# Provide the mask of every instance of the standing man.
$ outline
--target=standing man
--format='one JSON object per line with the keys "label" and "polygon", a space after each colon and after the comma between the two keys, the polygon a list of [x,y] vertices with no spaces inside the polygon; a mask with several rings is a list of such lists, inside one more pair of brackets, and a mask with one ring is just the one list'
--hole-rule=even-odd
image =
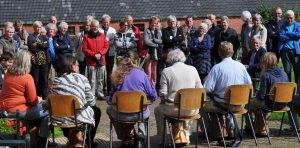
{"label": "standing man", "polygon": [[101,19],[101,24],[102,24],[100,28],[100,32],[104,34],[109,44],[109,50],[107,55],[106,53],[106,59],[107,67],[106,65],[107,75],[107,81],[106,79],[107,84],[106,89],[106,93],[110,92],[111,84],[110,75],[111,75],[114,63],[115,48],[114,43],[114,37],[116,33],[116,30],[114,28],[110,27],[110,23],[111,17],[109,15],[105,14],[104,14]]}
{"label": "standing man", "polygon": [[55,25],[56,27],[55,32],[57,32],[57,24],[58,22],[56,16],[50,16],[49,19],[49,23],[51,23]]}
{"label": "standing man", "polygon": [[275,17],[271,20],[265,25],[267,29],[267,50],[272,52],[276,54],[278,61],[280,57],[280,54],[278,50],[278,45],[280,40],[279,35],[280,30],[280,26],[283,22],[283,20],[281,18],[282,13],[282,9],[280,7],[276,7],[278,8],[275,8],[273,16]]}
{"label": "standing man", "polygon": [[279,37],[280,37],[279,48],[279,52],[281,57],[284,70],[287,74],[289,78],[289,81],[291,81],[291,77],[292,73],[291,69],[293,68],[295,76],[295,82],[298,82],[300,73],[299,71],[300,69],[300,59],[299,61],[300,55],[300,27],[300,23],[296,21],[295,20],[295,16],[293,11],[291,10],[287,10],[286,13],[286,19],[283,23],[280,28],[280,32]]}
{"label": "standing man", "polygon": [[87,73],[86,75],[88,79],[91,84],[93,94],[98,98],[102,100],[105,99],[104,96],[104,90],[103,92],[105,82],[106,80],[106,63],[105,56],[109,48],[108,43],[104,34],[99,32],[99,21],[97,20],[92,20],[91,24],[91,28],[89,32],[90,33],[85,34],[82,43],[82,48],[86,56],[85,61],[86,61],[87,69]]}
{"label": "standing man", "polygon": [[193,26],[193,17],[192,16],[188,16],[185,21],[186,24],[185,25],[187,26],[188,30],[188,34],[190,37],[195,35],[195,34],[197,30],[197,28]]}
{"label": "standing man", "polygon": [[226,16],[222,16],[221,19],[221,29],[217,30],[215,35],[214,42],[214,46],[213,46],[211,54],[212,54],[212,61],[213,65],[218,63],[221,62],[221,58],[218,53],[218,48],[221,42],[226,41],[230,42],[233,46],[233,49],[234,53],[232,57],[234,59],[236,59],[236,52],[240,46],[240,42],[239,41],[237,32],[233,28],[229,27],[228,20],[229,22],[229,18]]}
{"label": "standing man", "polygon": [[211,36],[212,42],[212,46],[214,43],[214,38],[217,30],[221,29],[220,28],[217,24],[216,16],[213,14],[208,14],[207,17],[211,22],[212,23],[211,28],[210,27],[207,33],[207,34]]}

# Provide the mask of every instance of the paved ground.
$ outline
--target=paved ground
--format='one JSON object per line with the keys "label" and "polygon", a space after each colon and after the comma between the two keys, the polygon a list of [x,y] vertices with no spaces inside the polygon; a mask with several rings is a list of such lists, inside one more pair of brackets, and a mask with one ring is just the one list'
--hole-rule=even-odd
{"label": "paved ground", "polygon": [[[298,147],[300,148],[300,144],[298,141],[297,143],[296,135],[292,133],[288,133],[284,132],[282,133],[281,137],[277,137],[278,130],[280,125],[280,122],[270,122],[271,132],[271,139],[272,145],[268,144],[267,138],[258,138],[258,147],[262,147],[291,148]],[[109,119],[106,113],[106,108],[107,106],[105,101],[97,101],[98,106],[101,108],[102,114],[100,124],[98,128],[98,132],[95,139],[99,143],[101,148],[104,148],[109,147]],[[151,148],[155,148],[159,147],[158,138],[156,135],[156,126],[155,119],[153,111],[154,107],[158,105],[158,101],[151,106],[150,107],[151,111],[150,124],[149,122],[150,127],[151,147]],[[251,137],[251,136],[244,135],[244,140],[240,147],[255,147],[255,145],[254,141]],[[207,147],[207,144],[205,139],[203,138],[199,138],[199,147]],[[195,147],[195,143],[196,133],[194,132],[191,138],[191,142],[192,142],[190,146],[187,146],[187,148],[191,147]],[[56,138],[56,142],[60,144],[64,144],[66,143],[66,139],[64,138]],[[118,147],[120,143],[120,141],[116,139],[116,135],[114,132],[114,147]],[[211,141],[211,147],[221,147],[219,146],[218,146],[216,141]],[[283,129],[289,126],[285,125],[284,125]],[[196,131],[195,128],[193,131]]]}

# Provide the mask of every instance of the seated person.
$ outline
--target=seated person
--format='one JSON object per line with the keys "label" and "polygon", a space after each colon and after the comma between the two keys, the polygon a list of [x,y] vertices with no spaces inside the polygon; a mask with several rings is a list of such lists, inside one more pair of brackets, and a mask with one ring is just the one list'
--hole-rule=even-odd
{"label": "seated person", "polygon": [[[82,108],[81,112],[77,116],[77,120],[82,123],[86,123],[92,125],[91,134],[92,147],[96,146],[94,139],[98,125],[100,121],[101,111],[96,105],[96,101],[91,89],[88,79],[84,76],[78,73],[79,71],[78,63],[76,59],[70,55],[65,55],[67,56],[62,56],[57,59],[57,64],[56,68],[57,76],[54,80],[51,88],[49,92],[53,94],[66,95],[70,95],[75,96],[78,100],[80,104],[80,108]],[[66,147],[82,147],[83,138],[80,129],[72,128],[62,128],[65,138],[66,136],[69,140]],[[55,117],[54,122],[66,124],[74,124],[76,120],[71,120],[67,118],[63,118]]]}
{"label": "seated person", "polygon": [[[255,131],[258,137],[259,136],[267,136],[266,133],[264,125],[263,120],[260,114],[257,110],[259,108],[272,108],[273,106],[273,101],[270,100],[267,95],[269,92],[273,83],[280,82],[288,82],[288,78],[286,73],[281,69],[278,67],[277,58],[275,54],[271,52],[266,52],[261,58],[261,62],[262,74],[260,78],[260,88],[257,95],[257,98],[251,100],[250,108],[254,111],[255,117]],[[284,103],[275,103],[275,109],[279,109],[286,106],[288,104]],[[250,129],[250,125],[246,124],[245,130]],[[265,113],[265,119],[267,119],[267,113]]]}
{"label": "seated person", "polygon": [[8,70],[9,69],[10,69],[13,63],[13,59],[14,57],[12,53],[8,52],[5,52],[1,55],[0,60],[0,93],[2,89],[2,84],[4,77],[4,76]]}
{"label": "seated person", "polygon": [[[163,119],[165,115],[176,116],[178,115],[178,109],[174,105],[174,100],[176,92],[180,89],[187,88],[202,88],[201,80],[195,67],[188,65],[184,63],[186,59],[185,55],[181,50],[177,48],[177,49],[170,51],[167,56],[167,63],[173,66],[165,68],[162,72],[160,82],[161,87],[159,93],[161,100],[160,105],[156,107],[154,111],[156,120],[157,130],[157,135],[161,137],[162,140],[163,132]],[[184,121],[183,127],[186,137],[179,137],[185,142],[179,143],[175,141],[177,145],[188,145],[190,141],[189,140],[189,128],[192,121]],[[198,114],[198,110],[192,110],[190,111],[182,111],[181,113],[182,117],[192,116]],[[179,131],[179,124],[175,123],[176,124],[172,124],[173,131],[176,131],[177,133],[173,133],[175,137]]]}
{"label": "seated person", "polygon": [[[204,111],[207,112],[214,112],[221,108],[226,109],[228,108],[227,102],[224,98],[224,94],[227,87],[232,85],[243,84],[251,84],[251,79],[244,65],[232,59],[234,52],[232,43],[226,41],[222,41],[218,49],[218,53],[222,60],[220,63],[215,65],[211,70],[208,75],[204,84],[204,88],[205,88],[208,94],[214,94],[205,102]],[[208,126],[208,132],[210,136],[214,139],[220,140],[221,134],[219,130],[216,131],[216,129],[220,129],[218,127],[217,121],[208,121],[208,119],[204,116],[206,122]],[[231,105],[229,108],[231,112],[240,111],[244,106]],[[227,132],[231,132],[229,131],[226,131],[225,124],[224,125],[223,117],[220,118],[221,126],[225,127],[224,128],[224,137],[227,137]],[[211,117],[212,120],[216,120],[215,114],[212,114]]]}
{"label": "seated person", "polygon": [[251,51],[249,51],[246,62],[244,63],[243,63],[246,67],[249,74],[251,78],[259,78],[260,76],[261,69],[260,62],[261,57],[266,53],[266,49],[261,46],[261,40],[259,35],[254,35],[251,41],[252,45]]}
{"label": "seated person", "polygon": [[[157,96],[156,91],[151,82],[149,78],[143,71],[138,68],[138,56],[136,52],[132,51],[128,51],[121,59],[119,59],[117,67],[115,71],[113,71],[111,78],[112,82],[112,86],[111,90],[110,95],[106,100],[111,103],[114,92],[119,91],[142,91],[146,94],[148,99],[152,102],[156,100]],[[132,146],[134,143],[134,136],[136,135],[134,129],[134,124],[128,124],[114,123],[114,127],[116,131],[118,138],[122,140],[122,146]],[[140,118],[137,114],[133,113],[134,114],[123,114],[119,115],[119,119],[125,121],[134,121]],[[107,106],[107,113],[111,118],[116,119],[117,113],[112,108],[112,106]],[[139,134],[140,134],[139,138],[142,138],[145,133],[144,125],[140,123],[139,130]],[[143,113],[143,118],[149,118],[150,114],[150,110],[147,108]]]}
{"label": "seated person", "polygon": [[[48,112],[43,111],[42,98],[36,96],[36,90],[34,81],[31,75],[29,74],[31,66],[31,55],[29,51],[25,50],[22,50],[17,53],[12,66],[5,75],[2,87],[2,93],[0,97],[0,109],[5,110],[9,113],[15,112],[19,109],[21,118],[30,121],[30,124],[38,124],[39,134],[39,137],[34,137],[33,131],[31,136],[33,136],[31,142],[37,142],[34,140],[39,139],[36,144],[32,143],[31,145],[35,147],[45,147],[46,145],[47,138],[49,134],[48,119]],[[38,132],[38,130],[34,131]]]}

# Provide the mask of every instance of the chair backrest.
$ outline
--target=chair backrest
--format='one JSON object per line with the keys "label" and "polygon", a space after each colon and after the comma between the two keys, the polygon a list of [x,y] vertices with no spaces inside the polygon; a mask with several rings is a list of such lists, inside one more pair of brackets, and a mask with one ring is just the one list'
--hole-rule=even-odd
{"label": "chair backrest", "polygon": [[118,91],[114,93],[112,100],[113,109],[116,111],[124,113],[135,113],[140,112],[144,109],[141,109],[146,106],[147,102],[147,97],[144,92],[138,91]]}
{"label": "chair backrest", "polygon": [[49,111],[51,116],[62,117],[68,117],[75,116],[77,112],[78,111],[80,110],[80,106],[79,102],[76,97],[75,97],[71,95],[56,95],[52,94],[54,95],[49,95],[47,98],[47,102],[49,107]]}
{"label": "chair backrest", "polygon": [[269,96],[269,99],[272,100],[274,99],[275,102],[286,103],[287,103],[291,102],[296,92],[296,88],[297,84],[293,82],[277,82],[279,83],[275,83],[271,86],[270,93],[271,94],[275,94]]}
{"label": "chair backrest", "polygon": [[253,93],[253,86],[250,84],[241,84],[239,85],[232,85],[227,87],[225,91],[224,97],[229,97],[229,104],[232,105],[243,105],[248,104],[250,98],[252,97]]}
{"label": "chair backrest", "polygon": [[181,89],[177,91],[175,97],[174,102],[175,106],[176,106],[181,109],[185,110],[189,110],[200,109],[202,106],[202,98],[204,102],[206,99],[206,92],[204,88],[184,88],[186,89]]}

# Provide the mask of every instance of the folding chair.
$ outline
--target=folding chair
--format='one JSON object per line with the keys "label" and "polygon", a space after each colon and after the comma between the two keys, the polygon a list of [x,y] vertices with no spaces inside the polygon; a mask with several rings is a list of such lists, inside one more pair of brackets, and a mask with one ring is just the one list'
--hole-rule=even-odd
{"label": "folding chair", "polygon": [[[252,97],[253,91],[253,86],[250,84],[243,84],[239,85],[232,85],[226,88],[224,96],[224,100],[227,102],[227,108],[220,108],[218,112],[224,114],[228,113],[228,115],[231,115],[233,119],[235,127],[235,134],[237,134],[238,134],[240,142],[236,144],[234,143],[238,147],[242,142],[243,138],[242,135],[244,119],[244,115],[246,114],[250,122],[250,124],[252,132],[256,146],[257,146],[257,141],[253,126],[253,122],[252,118],[249,113],[250,101]],[[243,105],[247,105],[246,108],[241,109],[240,111],[234,112],[231,111],[230,108],[231,105],[241,106]],[[218,121],[219,129],[221,132],[222,139],[223,141],[224,147],[226,147],[226,145],[222,131],[223,131],[221,125],[220,126],[220,121],[218,116],[216,116]],[[237,121],[236,116],[238,116],[240,115],[242,116],[241,129],[242,130],[239,129]],[[235,140],[234,142],[236,141],[236,135],[234,136]]]}
{"label": "folding chair", "polygon": [[294,123],[292,124],[297,136],[299,143],[300,141],[299,134],[296,128],[295,122],[293,117],[293,113],[291,111],[290,107],[288,107],[288,105],[280,109],[276,109],[275,107],[275,103],[285,103],[290,104],[288,103],[293,103],[294,97],[296,92],[296,88],[297,84],[293,82],[280,82],[278,83],[274,83],[271,87],[270,92],[268,95],[267,93],[268,97],[267,99],[269,99],[274,102],[273,103],[272,108],[261,108],[259,109],[260,113],[263,118],[264,123],[268,138],[269,144],[271,144],[269,133],[267,130],[269,128],[267,122],[265,118],[264,119],[263,111],[272,112],[278,112],[283,113],[281,121],[280,128],[278,135],[280,136],[282,129],[283,121],[285,113],[286,112],[291,116],[291,120],[293,120],[288,122],[292,123],[290,122]]}
{"label": "folding chair", "polygon": [[[20,118],[20,113],[18,109],[15,113],[8,114],[5,110],[0,110],[0,119],[7,119],[7,121],[11,120],[16,124],[12,125],[13,129],[16,132],[0,133],[0,147],[3,146],[25,146],[26,148],[30,148],[30,136],[28,123]],[[21,135],[21,131],[20,126],[21,128],[21,123],[26,125],[26,131],[25,135]]]}
{"label": "folding chair", "polygon": [[[69,95],[50,95],[47,97],[47,101],[50,117],[50,125],[52,134],[53,142],[54,143],[55,143],[54,130],[54,126],[57,126],[63,128],[72,128],[76,127],[77,128],[82,128],[83,126],[84,131],[83,146],[85,146],[86,133],[88,132],[90,138],[90,127],[89,125],[85,123],[81,123],[77,121],[77,115],[81,109],[80,110],[80,106],[79,102],[76,97]],[[67,125],[54,122],[54,117],[59,117],[63,118],[65,117],[74,118],[74,123],[72,124],[67,124]],[[90,148],[91,146],[91,140],[89,137],[88,146]]]}
{"label": "folding chair", "polygon": [[[164,120],[164,135],[163,139],[164,147],[166,147],[166,134],[167,136],[166,129],[166,122],[167,124],[169,129],[173,147],[175,148],[175,143],[173,138],[173,134],[170,125],[170,121],[173,120],[182,122],[188,120],[196,120],[197,122],[197,129],[196,148],[198,145],[198,128],[199,120],[201,120],[204,127],[204,130],[206,138],[208,145],[209,148],[210,146],[206,128],[203,117],[203,104],[206,98],[206,93],[204,89],[202,88],[185,88],[187,89],[182,89],[178,90],[175,96],[174,102],[174,106],[178,108],[178,112],[177,116],[173,116],[165,115]],[[181,114],[182,110],[187,110],[185,111],[191,110],[195,110],[197,109],[199,110],[199,114],[187,117],[182,117]]]}
{"label": "folding chair", "polygon": [[[132,124],[139,123],[137,124],[143,123],[145,124],[147,137],[147,143],[144,143],[144,147],[150,148],[150,139],[149,134],[148,119],[145,119],[143,115],[143,111],[148,107],[146,106],[151,104],[147,102],[147,98],[144,92],[138,91],[118,91],[116,92],[115,92],[112,99],[112,103],[109,105],[112,105],[113,109],[117,114],[116,119],[114,119],[110,118],[110,148],[114,147],[113,146],[113,134],[112,130],[113,130],[112,124],[116,122],[119,123]],[[123,114],[121,113],[138,113],[140,118],[135,121],[123,121],[119,119],[119,114]]]}

